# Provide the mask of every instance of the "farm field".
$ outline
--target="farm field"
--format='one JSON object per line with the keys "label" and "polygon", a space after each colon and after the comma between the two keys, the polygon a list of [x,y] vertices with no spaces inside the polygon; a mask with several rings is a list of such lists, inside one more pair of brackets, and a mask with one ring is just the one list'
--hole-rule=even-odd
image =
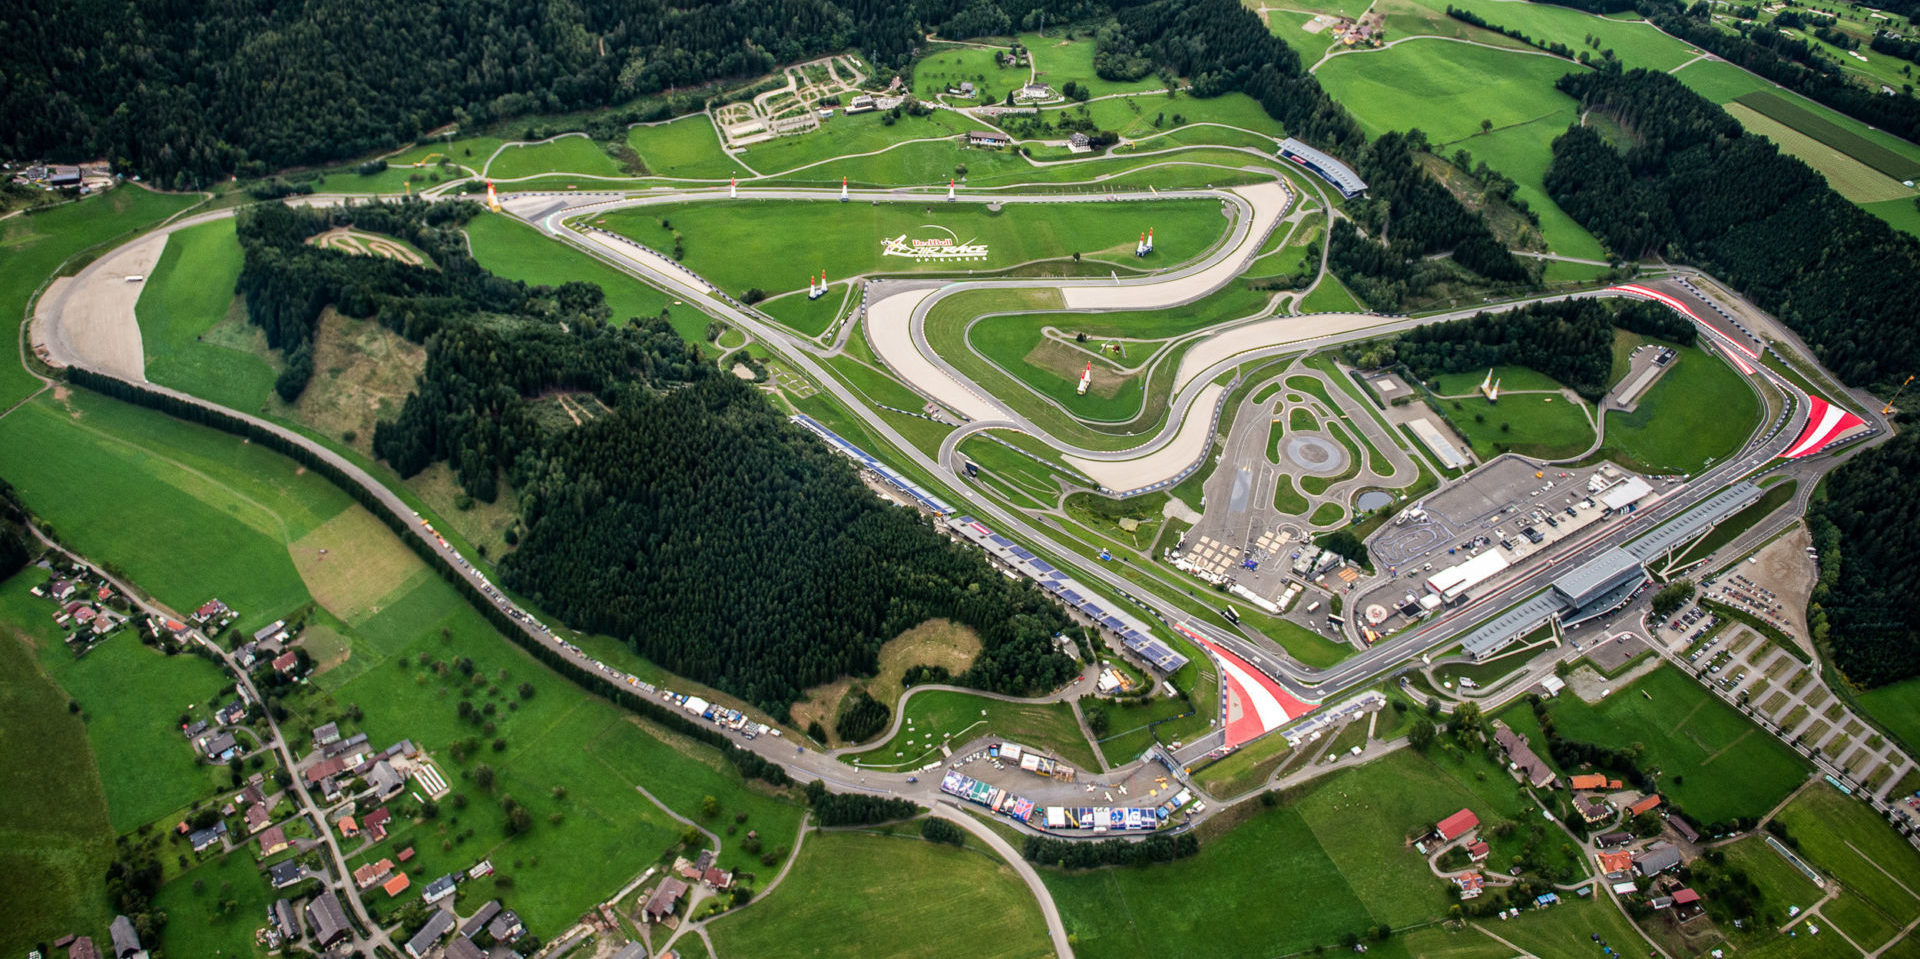
{"label": "farm field", "polygon": [[[1497,767],[1478,758],[1451,770],[1407,749],[1308,785],[1300,797],[1278,808],[1261,811],[1229,831],[1203,839],[1200,853],[1190,859],[1148,867],[1065,872],[1047,867],[1041,872],[1082,955],[1097,959],[1178,952],[1195,958],[1285,954],[1336,944],[1345,932],[1361,933],[1383,921],[1397,928],[1443,916],[1454,899],[1402,839],[1466,805],[1487,822],[1536,816],[1509,780],[1491,781]],[[1536,955],[1559,955],[1587,939],[1588,925],[1577,929],[1542,928]],[[1496,862],[1517,851],[1524,826],[1496,846]],[[1223,910],[1236,918],[1230,923],[1213,921]]]}
{"label": "farm field", "polygon": [[[953,955],[961,938],[967,955],[1003,959],[1036,959],[1052,953],[1038,905],[1013,870],[969,836],[965,849],[926,842],[915,835],[899,836],[867,832],[814,832],[808,836],[788,877],[770,894],[747,909],[713,923],[711,933],[722,955],[756,956],[795,955],[865,959],[869,957],[943,957]],[[989,930],[991,935],[972,935],[967,930]]]}
{"label": "farm field", "polygon": [[[102,878],[113,855],[113,832],[105,793],[84,722],[67,709],[68,695],[35,659],[69,660],[49,614],[53,605],[26,592],[45,578],[44,572],[30,568],[0,583],[0,715],[11,717],[0,729],[0,761],[11,775],[0,777],[0,807],[9,810],[8,824],[0,828],[0,902],[8,903],[9,922],[0,928],[0,952],[22,956],[42,941],[51,941],[71,932],[103,937],[112,916]],[[129,636],[110,641],[131,642]]]}
{"label": "farm field", "polygon": [[1883,146],[1863,135],[1831,121],[1793,100],[1772,91],[1761,91],[1743,95],[1736,100],[1738,104],[1835,149],[1869,167],[1897,180],[1909,179],[1920,175],[1920,163],[1911,156]]}
{"label": "farm field", "polygon": [[1912,200],[1900,199],[1861,204],[1862,208],[1880,218],[1896,229],[1920,238],[1920,209]]}
{"label": "farm field", "polygon": [[1584,39],[1590,35],[1599,40],[1599,48],[1586,47],[1598,59],[1602,50],[1611,49],[1626,69],[1640,67],[1667,72],[1696,56],[1694,48],[1661,32],[1650,24],[1630,15],[1614,17],[1597,17],[1572,8],[1540,4],[1517,4],[1491,0],[1421,0],[1422,4],[1443,14],[1448,3],[1478,15],[1494,25],[1522,31],[1540,42],[1558,41],[1578,51],[1582,49]]}
{"label": "farm field", "polygon": [[[1840,149],[1755,110],[1744,101],[1725,103],[1724,108],[1748,130],[1766,137],[1785,153],[1801,160],[1823,176],[1833,189],[1848,200],[1861,205],[1883,201],[1907,199],[1910,205],[1914,192],[1896,180]],[[1888,153],[1898,162],[1904,159]]]}
{"label": "farm field", "polygon": [[[194,197],[158,194],[130,184],[97,196],[31,213],[12,216],[0,222],[0,314],[20,320],[25,317],[29,300],[60,266],[77,253],[111,241],[122,240],[200,202]],[[11,406],[42,385],[17,362],[0,363],[0,410]]]}
{"label": "farm field", "polygon": [[[1151,225],[1156,231],[1156,251],[1140,262],[1151,267],[1186,261],[1206,251],[1230,223],[1210,199],[1062,205],[1010,204],[997,213],[978,203],[952,204],[930,199],[927,204],[768,200],[662,206],[612,212],[592,222],[660,250],[673,250],[677,232],[685,246],[684,264],[737,296],[756,286],[772,292],[805,288],[809,273],[824,269],[830,282],[870,273],[957,272],[1004,269],[1034,259],[1071,257],[1075,253],[1131,265],[1138,235]],[[882,253],[886,240],[905,236],[909,242],[925,239],[986,246],[986,252],[979,260],[925,261]],[[803,251],[786,249],[794,238],[806,238]],[[770,275],[767,266],[786,263],[788,270]]]}
{"label": "farm field", "polygon": [[1312,65],[1325,53],[1332,44],[1331,34],[1324,27],[1316,32],[1310,32],[1305,28],[1317,19],[1318,14],[1297,10],[1270,9],[1264,12],[1269,32],[1279,38],[1298,53],[1305,64]]}
{"label": "farm field", "polygon": [[953,691],[931,690],[918,693],[906,700],[905,720],[896,736],[868,750],[844,758],[857,765],[904,769],[915,768],[940,757],[940,745],[948,740],[955,749],[975,739],[995,735],[1048,752],[1081,769],[1099,768],[1091,747],[1081,733],[1070,707],[1063,703],[1033,704],[1011,703]]}
{"label": "farm field", "polygon": [[487,161],[482,174],[492,180],[511,180],[553,173],[571,173],[616,178],[629,176],[600,144],[583,135],[565,135],[547,142],[525,145],[508,145]]}
{"label": "farm field", "polygon": [[628,132],[627,143],[641,158],[651,175],[681,178],[728,178],[744,172],[742,166],[723,150],[710,118],[703,112],[658,124],[635,126]]}
{"label": "farm field", "polygon": [[1857,695],[1860,706],[1871,718],[1890,732],[1910,750],[1920,747],[1920,677],[1866,691]]}
{"label": "farm field", "polygon": [[693,307],[674,304],[667,295],[631,276],[567,245],[541,235],[537,229],[508,217],[483,214],[468,222],[467,231],[472,253],[481,266],[503,277],[532,284],[556,286],[569,281],[589,281],[604,290],[611,317],[616,321],[658,316],[664,309],[681,338],[709,350],[704,333],[708,318]]}
{"label": "farm field", "polygon": [[1739,450],[1760,415],[1760,400],[1738,372],[1720,358],[1695,347],[1678,348],[1679,355],[1668,372],[1648,390],[1633,413],[1608,413],[1603,451],[1621,465],[1645,472],[1693,473]]}
{"label": "farm field", "polygon": [[[1777,818],[1797,843],[1801,854],[1863,902],[1857,907],[1856,928],[1874,926],[1873,916],[1897,929],[1909,922],[1920,908],[1920,898],[1914,894],[1914,878],[1920,875],[1920,855],[1861,801],[1844,795],[1822,783],[1815,783],[1789,803]],[[1862,943],[1872,948],[1882,942]]]}
{"label": "farm field", "polygon": [[264,333],[247,323],[244,305],[237,302],[234,290],[241,268],[242,252],[235,238],[235,220],[225,218],[174,232],[140,294],[137,310],[148,379],[244,411],[257,412],[268,399],[277,371],[262,355],[266,351]]}
{"label": "farm field", "polygon": [[[1808,773],[1805,764],[1789,749],[1678,670],[1664,666],[1593,707],[1574,697],[1558,697],[1549,709],[1564,738],[1623,747],[1637,743],[1645,746],[1644,763],[1662,771],[1661,793],[1702,824],[1764,814],[1802,782]],[[1528,713],[1523,719],[1531,723],[1530,709],[1523,704],[1507,711]]]}

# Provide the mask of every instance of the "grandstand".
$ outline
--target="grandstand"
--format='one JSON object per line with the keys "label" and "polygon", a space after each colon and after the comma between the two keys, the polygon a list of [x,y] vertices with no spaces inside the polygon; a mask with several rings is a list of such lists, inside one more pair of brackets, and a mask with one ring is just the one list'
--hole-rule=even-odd
{"label": "grandstand", "polygon": [[1279,143],[1279,155],[1311,171],[1333,185],[1344,197],[1349,199],[1366,191],[1368,185],[1345,163],[1294,138],[1289,138]]}
{"label": "grandstand", "polygon": [[928,491],[804,414],[790,416],[791,421],[818,435],[837,451],[848,457],[861,467],[871,471],[888,484],[911,498],[921,506],[936,515],[944,517],[952,514],[955,509]]}
{"label": "grandstand", "polygon": [[952,531],[985,551],[1001,565],[1032,580],[1068,606],[1115,635],[1128,650],[1156,669],[1169,674],[1187,664],[1188,659],[1151,635],[1148,626],[1126,613],[1109,609],[1085,587],[1061,571],[1005,537],[993,532],[970,516],[961,516],[948,525]]}

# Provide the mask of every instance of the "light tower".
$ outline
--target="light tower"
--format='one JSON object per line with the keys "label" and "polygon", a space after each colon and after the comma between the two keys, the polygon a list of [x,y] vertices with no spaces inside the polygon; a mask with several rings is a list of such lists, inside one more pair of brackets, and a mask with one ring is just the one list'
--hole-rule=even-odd
{"label": "light tower", "polygon": [[848,202],[850,198],[848,191],[847,177],[843,176],[843,180],[841,192],[839,198],[841,202]]}
{"label": "light tower", "polygon": [[496,193],[494,184],[490,181],[487,182],[487,203],[490,210],[494,212],[501,212],[501,206]]}

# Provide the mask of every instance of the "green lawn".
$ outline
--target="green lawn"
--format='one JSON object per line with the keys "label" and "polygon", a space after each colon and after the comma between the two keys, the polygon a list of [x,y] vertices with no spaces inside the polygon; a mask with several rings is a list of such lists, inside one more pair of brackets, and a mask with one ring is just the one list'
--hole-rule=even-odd
{"label": "green lawn", "polygon": [[1299,303],[1298,312],[1305,314],[1325,312],[1362,312],[1366,309],[1357,299],[1331,272],[1324,274],[1316,287]]}
{"label": "green lawn", "polygon": [[[954,168],[961,163],[982,172],[995,167],[1025,166],[1008,151],[976,150],[961,146],[960,134],[985,127],[951,111],[937,111],[923,118],[904,115],[889,125],[883,113],[838,114],[813,132],[784,136],[744,147],[739,159],[761,175],[778,175],[838,158],[888,151],[876,156],[808,169],[808,178],[837,182],[842,175],[861,182],[937,185],[952,177],[964,175]],[[902,146],[910,141],[936,140],[941,141]]]}
{"label": "green lawn", "polygon": [[1323,55],[1332,43],[1331,34],[1324,29],[1315,33],[1309,33],[1303,28],[1317,17],[1315,13],[1291,10],[1270,10],[1265,13],[1269,31],[1295,50],[1306,64],[1311,65]]}
{"label": "green lawn", "polygon": [[1857,699],[1862,710],[1899,740],[1910,751],[1920,747],[1920,678],[1913,678],[1895,684],[1884,686],[1858,694]]}
{"label": "green lawn", "polygon": [[[1570,8],[1539,4],[1504,3],[1499,0],[1450,0],[1451,5],[1474,12],[1494,25],[1523,31],[1539,42],[1559,41],[1579,52],[1586,37],[1591,36],[1600,42],[1600,49],[1586,48],[1597,59],[1601,51],[1611,49],[1626,68],[1642,67],[1653,70],[1670,70],[1694,57],[1693,48],[1661,32],[1650,24],[1633,17],[1598,17]],[[1428,5],[1441,10],[1448,4],[1441,0],[1428,0]]]}
{"label": "green lawn", "polygon": [[[0,314],[20,322],[25,316],[30,297],[72,255],[110,241],[120,240],[198,202],[198,197],[156,194],[138,186],[127,185],[98,196],[0,220]],[[0,411],[36,390],[41,384],[15,361],[0,362]]]}
{"label": "green lawn", "polygon": [[1605,453],[1625,467],[1646,472],[1694,473],[1736,452],[1751,433],[1761,414],[1759,399],[1742,375],[1724,360],[1697,347],[1682,348],[1666,374],[1644,394],[1633,414],[1610,413],[1605,426]]}
{"label": "green lawn", "polygon": [[1920,208],[1913,199],[1901,199],[1862,204],[1862,208],[1884,220],[1897,229],[1915,236],[1920,236]]}
{"label": "green lawn", "polygon": [[969,46],[941,46],[930,49],[913,63],[912,92],[917,99],[936,101],[950,89],[959,89],[962,83],[971,82],[977,95],[984,95],[995,102],[1002,101],[1007,94],[1018,89],[1028,81],[1028,71],[1024,68],[1001,67],[997,57],[1006,50],[1000,46],[992,49]]}
{"label": "green lawn", "polygon": [[[1204,837],[1198,856],[1166,865],[1076,872],[1041,871],[1081,955],[1092,958],[1165,954],[1204,957],[1274,956],[1337,944],[1341,936],[1385,921],[1397,928],[1443,917],[1454,899],[1403,838],[1464,806],[1473,808],[1485,824],[1514,819],[1518,828],[1495,844],[1494,863],[1506,863],[1540,817],[1519,799],[1519,791],[1492,762],[1478,756],[1446,767],[1406,749],[1368,764],[1316,782],[1291,804],[1260,811],[1225,833]],[[1587,930],[1543,929],[1538,955],[1563,955],[1586,940]]]}
{"label": "green lawn", "polygon": [[136,309],[149,381],[196,394],[228,407],[250,412],[259,410],[272,389],[277,370],[249,345],[264,349],[264,335],[246,322],[244,304],[236,302],[234,290],[241,269],[242,253],[235,237],[235,219],[227,218],[173,232],[168,238],[162,256],[142,289]]}
{"label": "green lawn", "polygon": [[[68,696],[36,661],[35,649],[48,656],[66,656],[49,614],[54,604],[25,594],[27,589],[46,578],[43,572],[31,569],[0,583],[0,714],[10,718],[0,725],[0,762],[10,774],[0,778],[0,806],[10,813],[0,830],[0,897],[11,920],[0,931],[0,953],[23,955],[40,943],[72,932],[103,937],[112,915],[102,878],[113,853],[114,832],[102,783],[83,721],[67,709]],[[173,746],[185,750],[183,740]]]}
{"label": "green lawn", "polygon": [[667,123],[632,127],[628,134],[628,143],[641,158],[652,175],[687,178],[731,178],[745,172],[738,162],[724,152],[710,118],[704,112],[677,119]]}
{"label": "green lawn", "polygon": [[467,231],[474,258],[485,268],[505,278],[533,284],[555,286],[570,281],[590,282],[602,288],[612,317],[617,320],[655,317],[665,310],[677,332],[689,342],[706,346],[705,331],[709,318],[692,306],[674,304],[666,294],[611,266],[560,241],[541,235],[536,228],[505,216],[480,215],[468,223]]}
{"label": "green lawn", "polygon": [[1162,88],[1164,84],[1159,77],[1151,75],[1135,81],[1111,81],[1099,77],[1094,68],[1095,43],[1091,37],[1076,39],[1063,38],[1057,30],[1048,34],[1026,33],[1019,35],[1019,41],[1031,51],[1033,69],[1058,91],[1069,80],[1074,80],[1096,97],[1116,93],[1132,92]]}
{"label": "green lawn", "polygon": [[1513,384],[1504,382],[1497,404],[1478,394],[1458,400],[1436,400],[1449,421],[1469,440],[1477,457],[1483,461],[1508,451],[1550,459],[1576,456],[1593,445],[1594,431],[1583,405],[1570,402],[1564,394],[1510,393]]}
{"label": "green lawn", "polygon": [[[1703,824],[1766,813],[1805,779],[1808,768],[1794,752],[1675,668],[1663,667],[1630,686],[1618,689],[1599,706],[1590,706],[1573,696],[1554,699],[1551,711],[1562,737],[1620,747],[1644,746],[1644,765],[1661,770],[1660,792]],[[1523,703],[1507,712],[1528,712]]]}
{"label": "green lawn", "polygon": [[[1791,802],[1777,818],[1799,844],[1799,852],[1820,870],[1838,880],[1843,888],[1863,899],[1867,911],[1904,926],[1920,909],[1920,900],[1911,891],[1920,875],[1920,854],[1858,799],[1843,795],[1822,783],[1816,783]],[[1866,943],[1871,948],[1882,943]]]}
{"label": "green lawn", "polygon": [[623,177],[628,175],[600,144],[583,135],[568,135],[548,142],[523,146],[506,146],[487,163],[484,173],[490,179],[511,179],[557,173],[571,173],[610,177]]}
{"label": "green lawn", "polygon": [[863,832],[815,832],[808,837],[790,874],[768,897],[710,926],[719,953],[732,956],[887,957],[944,957],[954,955],[962,940],[966,956],[1023,959],[1052,955],[1043,919],[1031,894],[1012,869],[971,839],[964,849],[919,840],[916,829],[912,835],[886,835]]}
{"label": "green lawn", "polygon": [[909,770],[941,758],[940,745],[950,740],[955,749],[976,738],[996,736],[1051,753],[1080,769],[1098,769],[1092,749],[1079,729],[1070,707],[1063,703],[1032,705],[992,700],[966,693],[936,690],[918,693],[907,700],[906,716],[911,726],[903,724],[898,734],[874,748],[847,758],[855,764]]}
{"label": "green lawn", "polygon": [[[267,911],[283,893],[273,890],[249,851],[243,850],[211,858],[170,881],[153,899],[154,910],[168,914],[161,942],[169,955],[218,957],[223,956],[252,956],[264,954],[254,943],[254,933],[264,924]],[[160,857],[166,858],[174,847],[162,846]],[[223,900],[233,903],[230,909],[220,907]],[[386,898],[376,890],[376,898]],[[149,949],[157,944],[147,941]]]}
{"label": "green lawn", "polygon": [[[1202,200],[1050,205],[1011,204],[996,213],[980,203],[950,204],[932,198],[927,202],[852,203],[770,200],[661,206],[611,213],[593,223],[670,253],[677,230],[685,244],[684,264],[735,295],[756,287],[771,292],[802,290],[824,269],[830,282],[858,274],[935,272],[948,274],[1000,270],[1034,259],[1069,257],[1076,253],[1132,264],[1138,235],[1150,226],[1156,230],[1156,250],[1141,265],[1164,266],[1192,259],[1208,250],[1229,225],[1215,202]],[[883,254],[885,240],[902,237],[984,245],[988,250],[980,260],[928,261]],[[807,237],[804,252],[788,251],[788,237]]]}

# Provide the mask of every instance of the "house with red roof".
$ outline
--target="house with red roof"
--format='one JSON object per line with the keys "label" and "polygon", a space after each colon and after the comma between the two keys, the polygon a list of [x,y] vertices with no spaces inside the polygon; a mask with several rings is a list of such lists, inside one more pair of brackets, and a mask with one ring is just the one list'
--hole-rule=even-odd
{"label": "house with red roof", "polygon": [[1490,853],[1490,845],[1482,840],[1473,842],[1466,847],[1470,860],[1477,863],[1486,861]]}
{"label": "house with red roof", "polygon": [[1449,842],[1462,836],[1478,827],[1479,821],[1476,815],[1469,809],[1464,808],[1442,820],[1436,825],[1435,834],[1441,842]]}
{"label": "house with red roof", "polygon": [[1627,812],[1629,817],[1635,817],[1658,808],[1662,803],[1662,799],[1657,793],[1646,797],[1629,806]]}

